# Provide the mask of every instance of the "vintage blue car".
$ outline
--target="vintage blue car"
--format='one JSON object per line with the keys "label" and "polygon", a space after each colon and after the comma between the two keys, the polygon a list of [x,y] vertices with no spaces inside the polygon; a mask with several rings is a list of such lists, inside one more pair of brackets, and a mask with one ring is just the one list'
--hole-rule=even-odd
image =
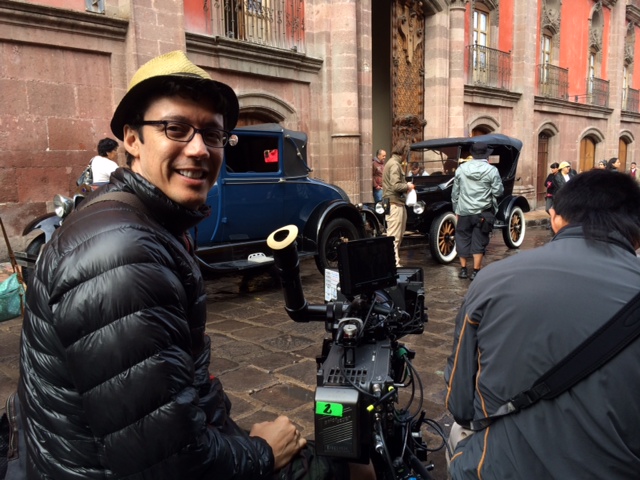
{"label": "vintage blue car", "polygon": [[[224,153],[224,160],[218,180],[208,195],[207,203],[212,209],[211,215],[192,230],[192,234],[196,242],[196,255],[203,274],[231,274],[253,269],[261,269],[274,263],[266,241],[272,232],[284,226],[292,224],[298,226],[299,236],[296,242],[300,258],[314,256],[318,269],[324,274],[325,268],[337,268],[337,246],[343,238],[352,240],[379,233],[382,229],[373,210],[365,206],[352,204],[344,191],[338,187],[310,177],[311,170],[307,164],[307,137],[304,133],[285,129],[277,124],[262,124],[238,128],[233,131]],[[32,220],[23,231],[23,236],[39,232],[28,245],[25,252],[16,252],[16,258],[28,277],[42,247],[49,240],[62,221],[85,196],[77,195],[72,199],[57,195],[54,201],[57,210]]]}
{"label": "vintage blue car", "polygon": [[366,207],[353,205],[344,191],[338,187],[309,177],[311,170],[307,164],[307,137],[304,133],[285,129],[277,124],[262,124],[238,128],[233,131],[232,141],[225,148],[224,162],[217,182],[209,194],[207,202],[212,208],[211,216],[199,224],[194,234],[197,247],[196,253],[204,273],[228,273],[254,268],[271,261],[271,253],[266,244],[267,236],[279,227],[295,224],[300,232],[297,244],[300,257],[314,256],[319,270],[323,274],[325,268],[334,268],[338,265],[336,247],[341,238],[355,239],[365,237],[372,229],[381,230],[374,212]]}

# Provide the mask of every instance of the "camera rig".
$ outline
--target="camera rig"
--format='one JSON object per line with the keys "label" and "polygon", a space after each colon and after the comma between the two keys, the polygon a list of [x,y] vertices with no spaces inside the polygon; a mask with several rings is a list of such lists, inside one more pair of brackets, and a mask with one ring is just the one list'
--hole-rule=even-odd
{"label": "camera rig", "polygon": [[[297,226],[289,225],[273,232],[268,239],[268,245],[273,250],[275,264],[282,282],[287,313],[295,322],[325,321],[325,332],[321,353],[316,359],[317,364],[314,421],[317,454],[363,463],[372,462],[379,479],[431,479],[429,471],[434,465],[426,465],[427,453],[444,447],[444,435],[440,426],[422,411],[423,397],[422,382],[411,362],[416,354],[398,340],[407,334],[422,334],[426,320],[423,270],[419,268],[396,268],[392,237],[385,236],[352,241],[343,241],[337,248],[340,284],[336,301],[311,306],[305,299],[300,278],[300,267],[296,246]],[[423,430],[430,426],[443,440],[437,448],[429,449],[423,438]],[[407,404],[399,408],[400,399]]]}

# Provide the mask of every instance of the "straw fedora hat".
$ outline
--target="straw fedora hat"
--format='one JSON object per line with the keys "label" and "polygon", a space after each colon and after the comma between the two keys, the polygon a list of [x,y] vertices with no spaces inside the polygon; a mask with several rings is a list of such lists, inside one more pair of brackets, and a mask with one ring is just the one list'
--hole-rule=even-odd
{"label": "straw fedora hat", "polygon": [[222,82],[214,81],[206,71],[192,63],[182,51],[174,51],[152,59],[139,68],[132,78],[127,92],[120,102],[115,111],[110,125],[113,133],[118,139],[123,140],[123,128],[131,119],[149,95],[153,94],[154,86],[167,79],[172,79],[177,81],[204,80],[206,85],[209,89],[209,94],[214,98],[220,98],[224,105],[220,105],[220,111],[225,119],[225,128],[230,131],[235,127],[238,119],[239,109],[238,99],[232,88]]}

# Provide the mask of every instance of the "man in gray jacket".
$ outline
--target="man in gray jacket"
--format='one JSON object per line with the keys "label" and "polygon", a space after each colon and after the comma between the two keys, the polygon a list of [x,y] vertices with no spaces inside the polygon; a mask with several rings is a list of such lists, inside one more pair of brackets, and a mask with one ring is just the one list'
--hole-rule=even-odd
{"label": "man in gray jacket", "polygon": [[599,479],[618,480],[637,478],[640,470],[640,403],[634,400],[640,388],[640,339],[634,341],[606,364],[565,392],[550,400],[541,400],[528,408],[495,420],[489,427],[474,433],[464,428],[471,422],[495,414],[498,408],[518,393],[531,387],[539,377],[553,367],[596,331],[637,294],[640,288],[640,260],[634,251],[640,247],[640,188],[627,174],[593,170],[574,177],[555,197],[550,213],[555,237],[546,245],[488,265],[470,287],[457,317],[452,354],[445,369],[445,380],[448,385],[446,404],[456,422],[451,430],[450,443],[455,446],[449,469],[453,479],[505,479],[534,480]]}
{"label": "man in gray jacket", "polygon": [[[452,202],[454,211],[457,216],[457,222],[455,236],[456,246],[461,266],[459,278],[473,280],[481,267],[484,254],[489,241],[489,234],[492,230],[497,208],[497,198],[503,193],[504,188],[497,168],[489,164],[487,159],[491,152],[487,144],[479,142],[471,145],[470,152],[475,160],[465,162],[456,170],[452,192]],[[467,271],[467,259],[471,254],[473,258],[473,272],[469,275]]]}

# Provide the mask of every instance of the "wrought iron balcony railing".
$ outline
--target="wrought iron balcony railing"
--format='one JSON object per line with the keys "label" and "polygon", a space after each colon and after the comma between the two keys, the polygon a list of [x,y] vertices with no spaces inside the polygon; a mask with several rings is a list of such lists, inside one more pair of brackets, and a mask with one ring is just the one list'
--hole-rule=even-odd
{"label": "wrought iron balcony railing", "polygon": [[575,102],[580,103],[604,107],[608,107],[609,99],[609,81],[593,77],[588,77],[586,82],[587,86],[587,93],[582,95],[574,95],[573,97]]}
{"label": "wrought iron balcony railing", "polygon": [[219,21],[219,34],[227,37],[262,45],[305,53],[304,30],[304,0],[213,0],[212,5],[215,10],[214,15]]}
{"label": "wrought iron balcony railing", "polygon": [[566,100],[568,99],[568,69],[567,69],[546,63],[538,65],[537,72],[537,79],[538,95],[551,98]]}
{"label": "wrought iron balcony railing", "polygon": [[476,45],[467,46],[467,75],[467,83],[478,85],[493,87],[506,90],[510,90],[511,86],[511,72],[512,70],[510,53],[494,49],[476,44]]}
{"label": "wrought iron balcony railing", "polygon": [[629,88],[623,89],[622,110],[631,112],[640,113],[640,90],[633,89],[628,87]]}

